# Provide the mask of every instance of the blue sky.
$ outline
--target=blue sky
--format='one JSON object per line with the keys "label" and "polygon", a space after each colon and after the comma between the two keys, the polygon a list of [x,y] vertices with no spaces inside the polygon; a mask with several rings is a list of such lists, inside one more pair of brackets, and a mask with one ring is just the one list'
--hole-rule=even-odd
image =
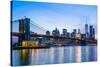
{"label": "blue sky", "polygon": [[[13,20],[15,20],[19,19],[24,18],[24,16],[28,17],[29,18],[34,22],[40,26],[46,29],[47,30],[51,31],[55,29],[57,27],[60,31],[61,33],[63,28],[69,29],[68,30],[68,32],[72,32],[74,28],[75,29],[76,29],[80,28],[82,33],[84,33],[84,26],[86,23],[90,25],[94,25],[94,26],[96,30],[97,18],[97,7],[94,5],[85,5],[69,4],[54,3],[40,2],[30,2],[26,1],[28,2],[22,1],[14,1],[13,3],[12,16]],[[38,32],[34,27],[32,30],[37,32],[45,34],[43,33],[46,33],[38,30]],[[14,29],[14,30],[18,31],[17,30],[16,26],[18,26],[18,24],[15,24]]]}

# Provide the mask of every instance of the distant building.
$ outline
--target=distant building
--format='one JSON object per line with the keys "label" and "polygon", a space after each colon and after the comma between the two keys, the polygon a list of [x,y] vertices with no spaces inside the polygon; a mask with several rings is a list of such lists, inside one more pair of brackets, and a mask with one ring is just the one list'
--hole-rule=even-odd
{"label": "distant building", "polygon": [[85,24],[85,31],[86,39],[90,38],[89,37],[89,30],[88,32],[89,28],[88,30],[88,24]]}
{"label": "distant building", "polygon": [[78,29],[78,34],[81,34],[80,29]]}
{"label": "distant building", "polygon": [[73,37],[75,38],[76,37],[76,33],[77,33],[76,29],[73,29]]}
{"label": "distant building", "polygon": [[85,34],[89,33],[88,32],[88,24],[85,24]]}
{"label": "distant building", "polygon": [[67,38],[71,38],[71,33],[67,32]]}
{"label": "distant building", "polygon": [[67,29],[63,29],[63,36],[66,37],[67,37]]}
{"label": "distant building", "polygon": [[[60,36],[60,33],[58,29],[56,27],[56,29],[52,31],[52,35],[55,36]],[[51,39],[55,41],[60,39],[57,38],[53,39]]]}
{"label": "distant building", "polygon": [[56,29],[52,31],[52,35],[55,36],[60,36],[60,33],[58,29],[56,27]]}
{"label": "distant building", "polygon": [[90,33],[89,32],[90,36],[90,39],[94,38],[93,37],[93,26],[91,24],[89,29]]}
{"label": "distant building", "polygon": [[93,39],[95,39],[95,29],[93,27]]}
{"label": "distant building", "polygon": [[81,39],[81,34],[80,29],[78,29],[78,33],[77,33],[75,38],[77,39]]}
{"label": "distant building", "polygon": [[39,46],[39,42],[37,41],[29,41],[25,40],[27,41],[22,41],[22,46],[27,47],[35,47]]}
{"label": "distant building", "polygon": [[71,38],[74,38],[74,32],[71,33]]}
{"label": "distant building", "polygon": [[56,35],[55,30],[52,31],[52,32],[53,37],[54,36]]}
{"label": "distant building", "polygon": [[85,34],[81,34],[81,39],[84,40],[86,39],[86,35]]}
{"label": "distant building", "polygon": [[50,31],[46,31],[46,35],[50,35]]}
{"label": "distant building", "polygon": [[[45,41],[49,41],[51,39],[49,37],[45,37],[44,39]],[[46,33],[46,35],[50,36],[50,31],[47,30]]]}

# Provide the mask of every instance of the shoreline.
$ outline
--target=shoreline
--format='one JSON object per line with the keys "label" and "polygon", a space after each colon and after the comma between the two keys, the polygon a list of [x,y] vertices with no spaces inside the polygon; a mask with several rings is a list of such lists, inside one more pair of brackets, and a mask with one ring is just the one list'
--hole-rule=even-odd
{"label": "shoreline", "polygon": [[59,46],[53,45],[55,46],[39,46],[31,47],[27,46],[29,47],[24,46],[26,47],[22,46],[24,47],[20,46],[16,47],[11,47],[12,50],[21,49],[47,49],[53,47],[64,47],[69,46],[67,47],[72,46],[98,46],[96,45],[65,45]]}

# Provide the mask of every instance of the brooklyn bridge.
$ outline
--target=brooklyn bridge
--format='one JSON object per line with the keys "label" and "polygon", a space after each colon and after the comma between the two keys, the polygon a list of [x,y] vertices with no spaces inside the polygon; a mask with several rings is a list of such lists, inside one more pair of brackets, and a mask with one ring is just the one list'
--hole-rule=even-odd
{"label": "brooklyn bridge", "polygon": [[[36,38],[36,37],[49,38],[55,39],[61,41],[63,40],[68,42],[69,41],[76,41],[77,40],[79,42],[86,43],[84,42],[88,43],[92,43],[90,42],[94,43],[98,42],[95,40],[85,39],[71,38],[63,36],[59,36],[49,35],[38,33],[37,32],[37,31],[42,32],[46,32],[47,30],[34,22],[30,19],[28,18],[23,18],[25,19],[20,19],[13,21],[11,21],[11,37],[15,36],[18,37],[18,43],[22,43],[24,41],[30,41],[31,39],[31,37]],[[18,24],[18,28],[17,26],[18,31],[17,32],[13,30],[15,29],[13,28],[14,26],[15,25]]]}

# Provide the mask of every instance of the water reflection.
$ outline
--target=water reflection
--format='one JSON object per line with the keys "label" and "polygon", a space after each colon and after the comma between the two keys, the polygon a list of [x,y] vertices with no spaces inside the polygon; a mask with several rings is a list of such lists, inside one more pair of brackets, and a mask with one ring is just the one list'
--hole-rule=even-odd
{"label": "water reflection", "polygon": [[13,50],[12,56],[13,55],[12,61],[13,65],[32,65],[47,64],[53,64],[57,63],[56,64],[60,63],[64,63],[79,62],[94,61],[98,60],[97,59],[97,47],[95,46],[68,46],[64,47],[53,47],[46,49],[29,49],[17,50]]}
{"label": "water reflection", "polygon": [[20,61],[19,60],[20,64],[21,65],[28,65],[29,63],[29,55],[30,53],[29,52],[31,51],[24,49],[19,51]]}
{"label": "water reflection", "polygon": [[81,53],[81,47],[80,46],[76,46],[78,47],[74,47],[76,48],[76,52],[74,53],[78,53],[76,55],[76,62],[81,62],[81,55],[82,51]]}

